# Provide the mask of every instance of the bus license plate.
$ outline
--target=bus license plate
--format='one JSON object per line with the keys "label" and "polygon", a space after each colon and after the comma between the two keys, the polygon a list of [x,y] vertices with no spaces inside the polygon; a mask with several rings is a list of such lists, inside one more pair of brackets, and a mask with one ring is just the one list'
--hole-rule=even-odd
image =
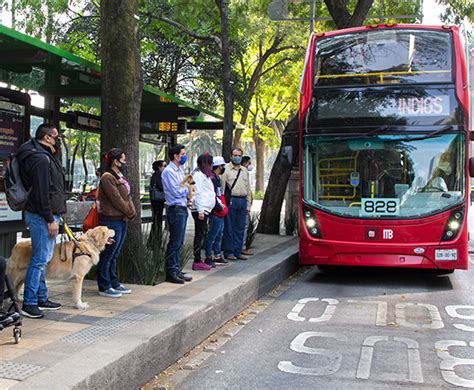
{"label": "bus license plate", "polygon": [[456,261],[457,259],[457,250],[455,249],[437,249],[439,250],[435,250],[435,260],[438,261]]}
{"label": "bus license plate", "polygon": [[399,216],[400,200],[397,198],[361,198],[361,205],[360,216]]}

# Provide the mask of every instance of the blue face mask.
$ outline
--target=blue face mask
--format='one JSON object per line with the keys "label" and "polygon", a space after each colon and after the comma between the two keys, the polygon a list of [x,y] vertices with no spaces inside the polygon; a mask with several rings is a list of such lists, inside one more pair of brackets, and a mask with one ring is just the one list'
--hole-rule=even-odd
{"label": "blue face mask", "polygon": [[242,159],[243,158],[239,156],[235,156],[231,158],[231,160],[234,164],[239,165],[241,164]]}
{"label": "blue face mask", "polygon": [[187,156],[186,155],[182,155],[179,161],[180,166],[181,165],[184,165],[185,164],[187,160]]}

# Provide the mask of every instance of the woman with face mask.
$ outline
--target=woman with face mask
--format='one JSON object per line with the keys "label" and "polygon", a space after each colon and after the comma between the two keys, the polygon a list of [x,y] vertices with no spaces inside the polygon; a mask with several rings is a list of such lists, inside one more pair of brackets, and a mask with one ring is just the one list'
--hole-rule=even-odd
{"label": "woman with face mask", "polygon": [[97,271],[97,276],[99,291],[99,295],[114,298],[118,298],[125,294],[131,293],[131,290],[122,285],[119,281],[116,266],[116,262],[125,238],[127,229],[127,221],[133,219],[136,213],[130,194],[130,185],[124,175],[127,166],[125,153],[120,148],[113,148],[103,156],[103,160],[107,168],[105,172],[101,177],[98,193],[99,209],[99,225],[115,230],[114,243],[106,246],[105,250],[101,253]]}

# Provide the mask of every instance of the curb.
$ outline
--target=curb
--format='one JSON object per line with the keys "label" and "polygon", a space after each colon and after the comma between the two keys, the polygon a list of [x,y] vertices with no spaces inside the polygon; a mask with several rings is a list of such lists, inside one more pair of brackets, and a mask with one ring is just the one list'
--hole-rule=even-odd
{"label": "curb", "polygon": [[[172,296],[177,301],[165,309],[150,309],[150,305],[139,305],[129,311],[150,314],[153,320],[145,321],[114,336],[108,340],[85,349],[11,388],[57,389],[72,388],[100,388],[127,389],[140,387],[164,370],[263,295],[298,270],[298,239],[292,239],[256,255],[250,262],[236,262],[232,266],[210,275],[203,279],[186,285],[171,295],[182,296],[182,300]],[[200,283],[207,286],[193,294],[193,286],[197,291]]]}

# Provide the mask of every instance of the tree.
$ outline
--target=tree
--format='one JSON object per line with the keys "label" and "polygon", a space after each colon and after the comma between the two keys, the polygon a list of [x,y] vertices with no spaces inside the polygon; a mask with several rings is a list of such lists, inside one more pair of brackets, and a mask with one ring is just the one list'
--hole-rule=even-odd
{"label": "tree", "polygon": [[467,18],[474,24],[474,2],[471,0],[438,0],[439,4],[446,6],[446,8],[442,15],[443,20],[448,23],[460,24]]}
{"label": "tree", "polygon": [[[233,129],[234,95],[232,83],[231,46],[230,39],[229,0],[214,0],[219,14],[219,26],[215,25],[212,17],[209,17],[208,8],[210,4],[206,4],[200,3],[200,8],[205,8],[206,14],[199,20],[195,17],[197,11],[192,3],[188,4],[185,3],[177,5],[183,7],[187,12],[192,12],[194,16],[187,20],[187,24],[196,24],[196,26],[188,27],[184,21],[182,22],[169,18],[162,13],[169,10],[160,3],[160,7],[161,14],[152,14],[149,9],[142,13],[150,18],[167,24],[179,30],[200,41],[209,42],[219,49],[220,55],[221,72],[220,73],[224,104],[224,111],[223,140],[222,151],[223,155],[229,155],[232,145]],[[208,34],[210,33],[202,34],[203,26],[206,22],[211,24],[209,26],[214,28],[216,33]],[[152,2],[148,2],[148,7],[153,7]]]}
{"label": "tree", "polygon": [[[138,0],[118,0],[112,1],[102,0],[100,6],[101,26],[102,93],[101,108],[102,118],[101,151],[104,153],[113,147],[118,147],[124,150],[127,155],[128,169],[127,176],[131,186],[131,194],[137,213],[136,218],[129,223],[127,239],[121,252],[121,257],[124,263],[132,264],[131,259],[135,258],[140,251],[140,246],[142,242],[140,203],[139,158],[139,137],[141,100],[143,87],[142,80],[138,31]],[[131,265],[126,276],[129,281],[138,281],[139,277],[136,269]]]}

